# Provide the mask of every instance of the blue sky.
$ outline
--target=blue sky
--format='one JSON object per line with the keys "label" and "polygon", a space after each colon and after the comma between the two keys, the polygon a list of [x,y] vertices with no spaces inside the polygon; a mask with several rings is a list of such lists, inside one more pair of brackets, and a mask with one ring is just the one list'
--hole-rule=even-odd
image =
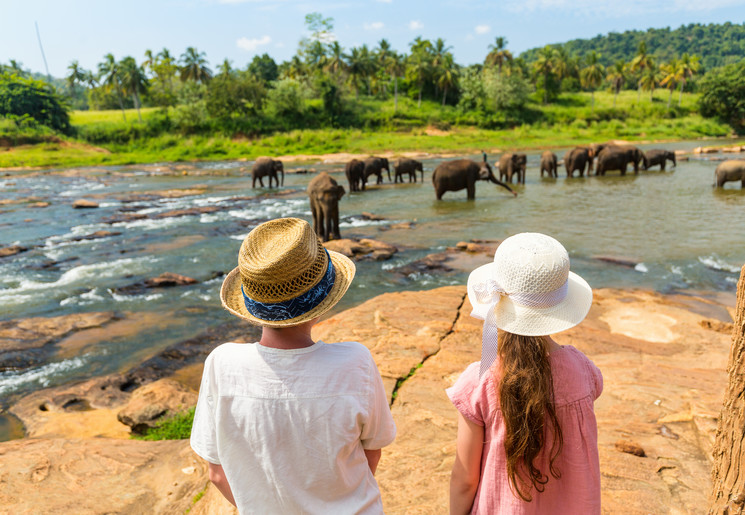
{"label": "blue sky", "polygon": [[119,59],[129,54],[141,62],[146,48],[157,52],[165,47],[178,57],[189,45],[205,52],[213,69],[225,58],[242,68],[256,55],[266,52],[280,63],[295,53],[299,39],[308,34],[304,22],[306,13],[317,12],[334,19],[334,35],[345,49],[365,43],[373,47],[384,37],[400,52],[408,50],[410,42],[417,36],[431,39],[444,38],[459,64],[481,63],[496,35],[507,37],[509,49],[516,55],[528,48],[616,31],[678,26],[694,22],[704,23],[745,22],[745,0],[393,0],[317,0],[132,0],[116,3],[106,0],[0,0],[0,63],[16,58],[29,70],[43,72],[44,68],[33,22],[38,23],[50,72],[54,76],[63,77],[71,60],[78,59],[83,68],[94,69],[106,53],[111,52]]}

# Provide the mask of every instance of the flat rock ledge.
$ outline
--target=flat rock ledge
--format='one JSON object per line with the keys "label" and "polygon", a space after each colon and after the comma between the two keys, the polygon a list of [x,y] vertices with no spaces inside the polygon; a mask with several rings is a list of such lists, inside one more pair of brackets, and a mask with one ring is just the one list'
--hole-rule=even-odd
{"label": "flat rock ledge", "polygon": [[[710,487],[711,451],[725,385],[730,335],[720,330],[722,321],[700,315],[711,310],[712,300],[661,294],[645,291],[595,289],[592,309],[583,324],[554,337],[559,344],[576,346],[598,365],[604,374],[604,392],[595,404],[599,430],[603,513],[701,513]],[[385,449],[377,473],[386,514],[447,513],[449,477],[454,458],[457,416],[445,393],[467,365],[480,357],[481,322],[468,316],[471,310],[464,286],[451,286],[428,291],[387,293],[317,324],[312,337],[329,342],[354,339],[369,347],[383,376],[398,429],[397,441]],[[113,382],[111,397],[79,413],[65,406],[64,396],[76,393],[58,391],[56,402],[40,412],[39,400],[50,397],[38,392],[21,401],[49,419],[36,437],[0,443],[0,460],[3,464],[0,512],[81,513],[138,512],[144,505],[152,513],[231,514],[237,513],[209,483],[205,464],[190,451],[187,441],[143,442],[75,432],[83,425],[112,423],[129,430],[115,418],[136,394],[116,394],[117,384]],[[65,425],[52,426],[55,413],[70,416]],[[102,386],[93,380],[82,387],[90,392]],[[198,368],[189,373],[198,378]]]}
{"label": "flat rock ledge", "polygon": [[324,242],[324,246],[329,250],[338,252],[356,261],[363,260],[383,261],[391,258],[399,250],[392,245],[376,240],[364,238],[358,239],[341,239]]}

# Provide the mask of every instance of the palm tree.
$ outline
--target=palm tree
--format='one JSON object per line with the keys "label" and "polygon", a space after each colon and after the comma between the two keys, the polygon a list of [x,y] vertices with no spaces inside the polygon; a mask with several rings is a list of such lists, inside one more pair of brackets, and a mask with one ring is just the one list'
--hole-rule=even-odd
{"label": "palm tree", "polygon": [[660,66],[663,77],[659,85],[665,86],[669,91],[669,96],[667,104],[668,110],[670,107],[673,92],[676,88],[678,84],[682,79],[682,68],[681,63],[678,59],[673,59],[667,63]]}
{"label": "palm tree", "polygon": [[595,51],[591,51],[586,58],[587,66],[580,71],[580,78],[582,86],[591,90],[592,106],[592,110],[594,113],[594,91],[599,86],[603,79],[604,67],[599,62],[599,56]]}
{"label": "palm tree", "polygon": [[140,109],[141,102],[139,93],[147,88],[147,79],[143,69],[138,65],[133,57],[127,56],[120,62],[121,80],[124,91],[131,95],[138,114],[138,120],[142,123],[142,119]]}
{"label": "palm tree", "polygon": [[654,91],[660,80],[660,72],[653,58],[650,56],[648,61],[648,65],[639,82],[641,88],[645,91],[650,91],[650,103],[653,99]]}
{"label": "palm tree", "polygon": [[607,68],[609,72],[606,78],[611,84],[614,92],[614,98],[613,107],[616,108],[616,99],[625,81],[626,77],[627,65],[623,60],[617,60],[611,68]]}
{"label": "palm tree", "polygon": [[365,56],[364,56],[361,48],[353,47],[348,55],[345,56],[347,62],[346,66],[350,83],[355,91],[356,98],[360,97],[359,96],[360,83],[363,83],[366,75],[366,69]]}
{"label": "palm tree", "polygon": [[228,77],[232,74],[233,70],[231,65],[231,61],[226,57],[223,62],[218,66],[218,77]]}
{"label": "palm tree", "polygon": [[436,87],[439,88],[439,77],[445,70],[445,68],[452,68],[453,64],[452,54],[450,52],[453,46],[446,46],[445,42],[442,38],[438,38],[432,48],[432,55],[431,66],[433,75],[437,78],[435,82]]}
{"label": "palm tree", "polygon": [[120,67],[111,53],[109,53],[104,56],[104,61],[98,64],[99,75],[102,80],[103,84],[110,88],[114,88],[117,94],[121,109],[124,121],[126,121],[126,116],[124,108],[122,90],[121,86]]}
{"label": "palm tree", "polygon": [[394,87],[394,112],[396,112],[398,103],[398,77],[403,75],[406,69],[405,64],[406,59],[405,56],[392,51],[389,62],[389,70],[393,77]]}
{"label": "palm tree", "polygon": [[[374,51],[375,58],[376,62],[374,63],[378,69],[378,74],[387,79],[390,79],[390,61],[392,53],[393,52],[390,43],[385,39],[381,39],[378,44],[378,46]],[[383,84],[383,93],[387,96],[387,81],[381,81]]]}
{"label": "palm tree", "polygon": [[544,81],[544,103],[548,103],[549,88],[549,84],[555,74],[556,60],[555,50],[551,47],[547,45],[538,51],[538,56],[536,60],[533,64],[533,70],[535,74],[543,77]]}
{"label": "palm tree", "polygon": [[[647,51],[646,41],[642,40],[639,45],[637,54],[631,62],[630,67],[631,71],[643,74],[645,70],[654,67],[653,58]],[[641,86],[641,76],[638,82],[638,98],[637,103],[640,99]]]}
{"label": "palm tree", "polygon": [[341,46],[338,41],[333,41],[329,46],[329,55],[325,64],[325,70],[334,75],[338,75],[342,73],[345,68],[343,48]]}
{"label": "palm tree", "polygon": [[699,56],[695,55],[689,55],[688,53],[684,53],[681,58],[680,64],[681,72],[679,102],[679,106],[681,105],[683,89],[688,79],[692,77],[700,68]]}
{"label": "palm tree", "polygon": [[78,60],[73,60],[69,66],[67,67],[70,73],[66,78],[69,87],[71,91],[71,98],[75,98],[75,86],[79,83],[83,83],[86,78],[86,71],[81,68],[79,64]]}
{"label": "palm tree", "polygon": [[209,67],[204,52],[198,52],[196,48],[192,47],[188,47],[180,59],[181,63],[181,70],[180,77],[182,81],[192,80],[196,82],[205,83],[210,80],[212,76],[212,72]]}
{"label": "palm tree", "polygon": [[421,107],[422,92],[424,81],[430,76],[432,65],[432,43],[428,40],[423,40],[419,35],[411,44],[411,53],[408,59],[407,72],[417,84],[418,88],[418,107]]}
{"label": "palm tree", "polygon": [[443,63],[439,68],[438,72],[437,86],[443,90],[442,106],[445,106],[448,89],[456,84],[457,78],[457,72],[452,54],[448,52],[444,57]]}
{"label": "palm tree", "polygon": [[10,59],[7,67],[11,74],[19,75],[19,77],[23,77],[27,75],[27,71],[23,70],[22,63],[14,59]]}
{"label": "palm tree", "polygon": [[144,53],[145,59],[142,64],[143,69],[148,69],[152,75],[155,73],[154,67],[156,63],[156,57],[150,49],[146,49]]}
{"label": "palm tree", "polygon": [[512,62],[513,56],[510,51],[506,49],[507,39],[501,36],[496,37],[494,45],[489,45],[489,52],[485,59],[485,65],[498,67],[498,72],[500,75],[504,64]]}

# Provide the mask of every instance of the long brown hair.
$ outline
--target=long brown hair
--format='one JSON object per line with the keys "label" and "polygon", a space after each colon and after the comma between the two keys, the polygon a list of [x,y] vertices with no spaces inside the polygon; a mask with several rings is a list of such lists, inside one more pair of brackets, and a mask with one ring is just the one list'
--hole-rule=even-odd
{"label": "long brown hair", "polygon": [[535,337],[518,335],[500,329],[499,343],[500,370],[494,372],[501,375],[498,392],[502,413],[506,427],[504,443],[508,476],[511,488],[525,501],[532,501],[531,489],[542,493],[549,478],[533,463],[550,439],[549,459],[549,473],[557,480],[561,475],[554,462],[562,450],[563,441],[561,429],[554,407],[554,393],[552,375],[548,352],[549,338],[542,336]]}

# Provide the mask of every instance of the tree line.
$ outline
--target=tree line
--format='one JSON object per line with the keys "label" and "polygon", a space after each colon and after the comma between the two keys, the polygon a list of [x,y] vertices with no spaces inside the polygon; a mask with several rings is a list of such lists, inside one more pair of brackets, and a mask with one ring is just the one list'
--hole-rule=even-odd
{"label": "tree line", "polygon": [[[684,53],[661,61],[642,38],[632,56],[610,62],[594,49],[582,55],[568,51],[569,45],[550,45],[514,58],[504,37],[497,37],[480,65],[462,66],[455,62],[451,48],[442,37],[433,41],[416,36],[406,52],[397,52],[385,38],[374,47],[363,45],[345,50],[333,35],[333,19],[312,12],[305,19],[310,36],[301,39],[296,52],[288,61],[277,63],[269,54],[257,55],[243,68],[237,68],[226,58],[213,70],[204,53],[191,46],[177,57],[165,48],[158,52],[147,50],[139,63],[131,55],[118,60],[109,52],[94,70],[84,70],[76,60],[70,63],[61,96],[70,106],[120,110],[125,121],[127,108],[136,108],[140,122],[142,105],[169,108],[159,122],[164,130],[176,129],[188,133],[219,129],[226,132],[253,133],[309,127],[375,125],[375,115],[361,116],[373,100],[393,100],[393,118],[397,114],[401,95],[421,106],[423,98],[468,114],[463,120],[484,126],[524,123],[527,102],[552,103],[564,92],[590,91],[594,111],[594,92],[604,87],[616,95],[623,89],[636,89],[639,102],[643,91],[652,95],[657,87],[668,88],[667,108],[672,108],[673,93],[678,91],[678,107],[684,90],[690,90],[702,69],[699,55]],[[14,60],[2,67],[4,77],[22,77],[28,73]]]}

